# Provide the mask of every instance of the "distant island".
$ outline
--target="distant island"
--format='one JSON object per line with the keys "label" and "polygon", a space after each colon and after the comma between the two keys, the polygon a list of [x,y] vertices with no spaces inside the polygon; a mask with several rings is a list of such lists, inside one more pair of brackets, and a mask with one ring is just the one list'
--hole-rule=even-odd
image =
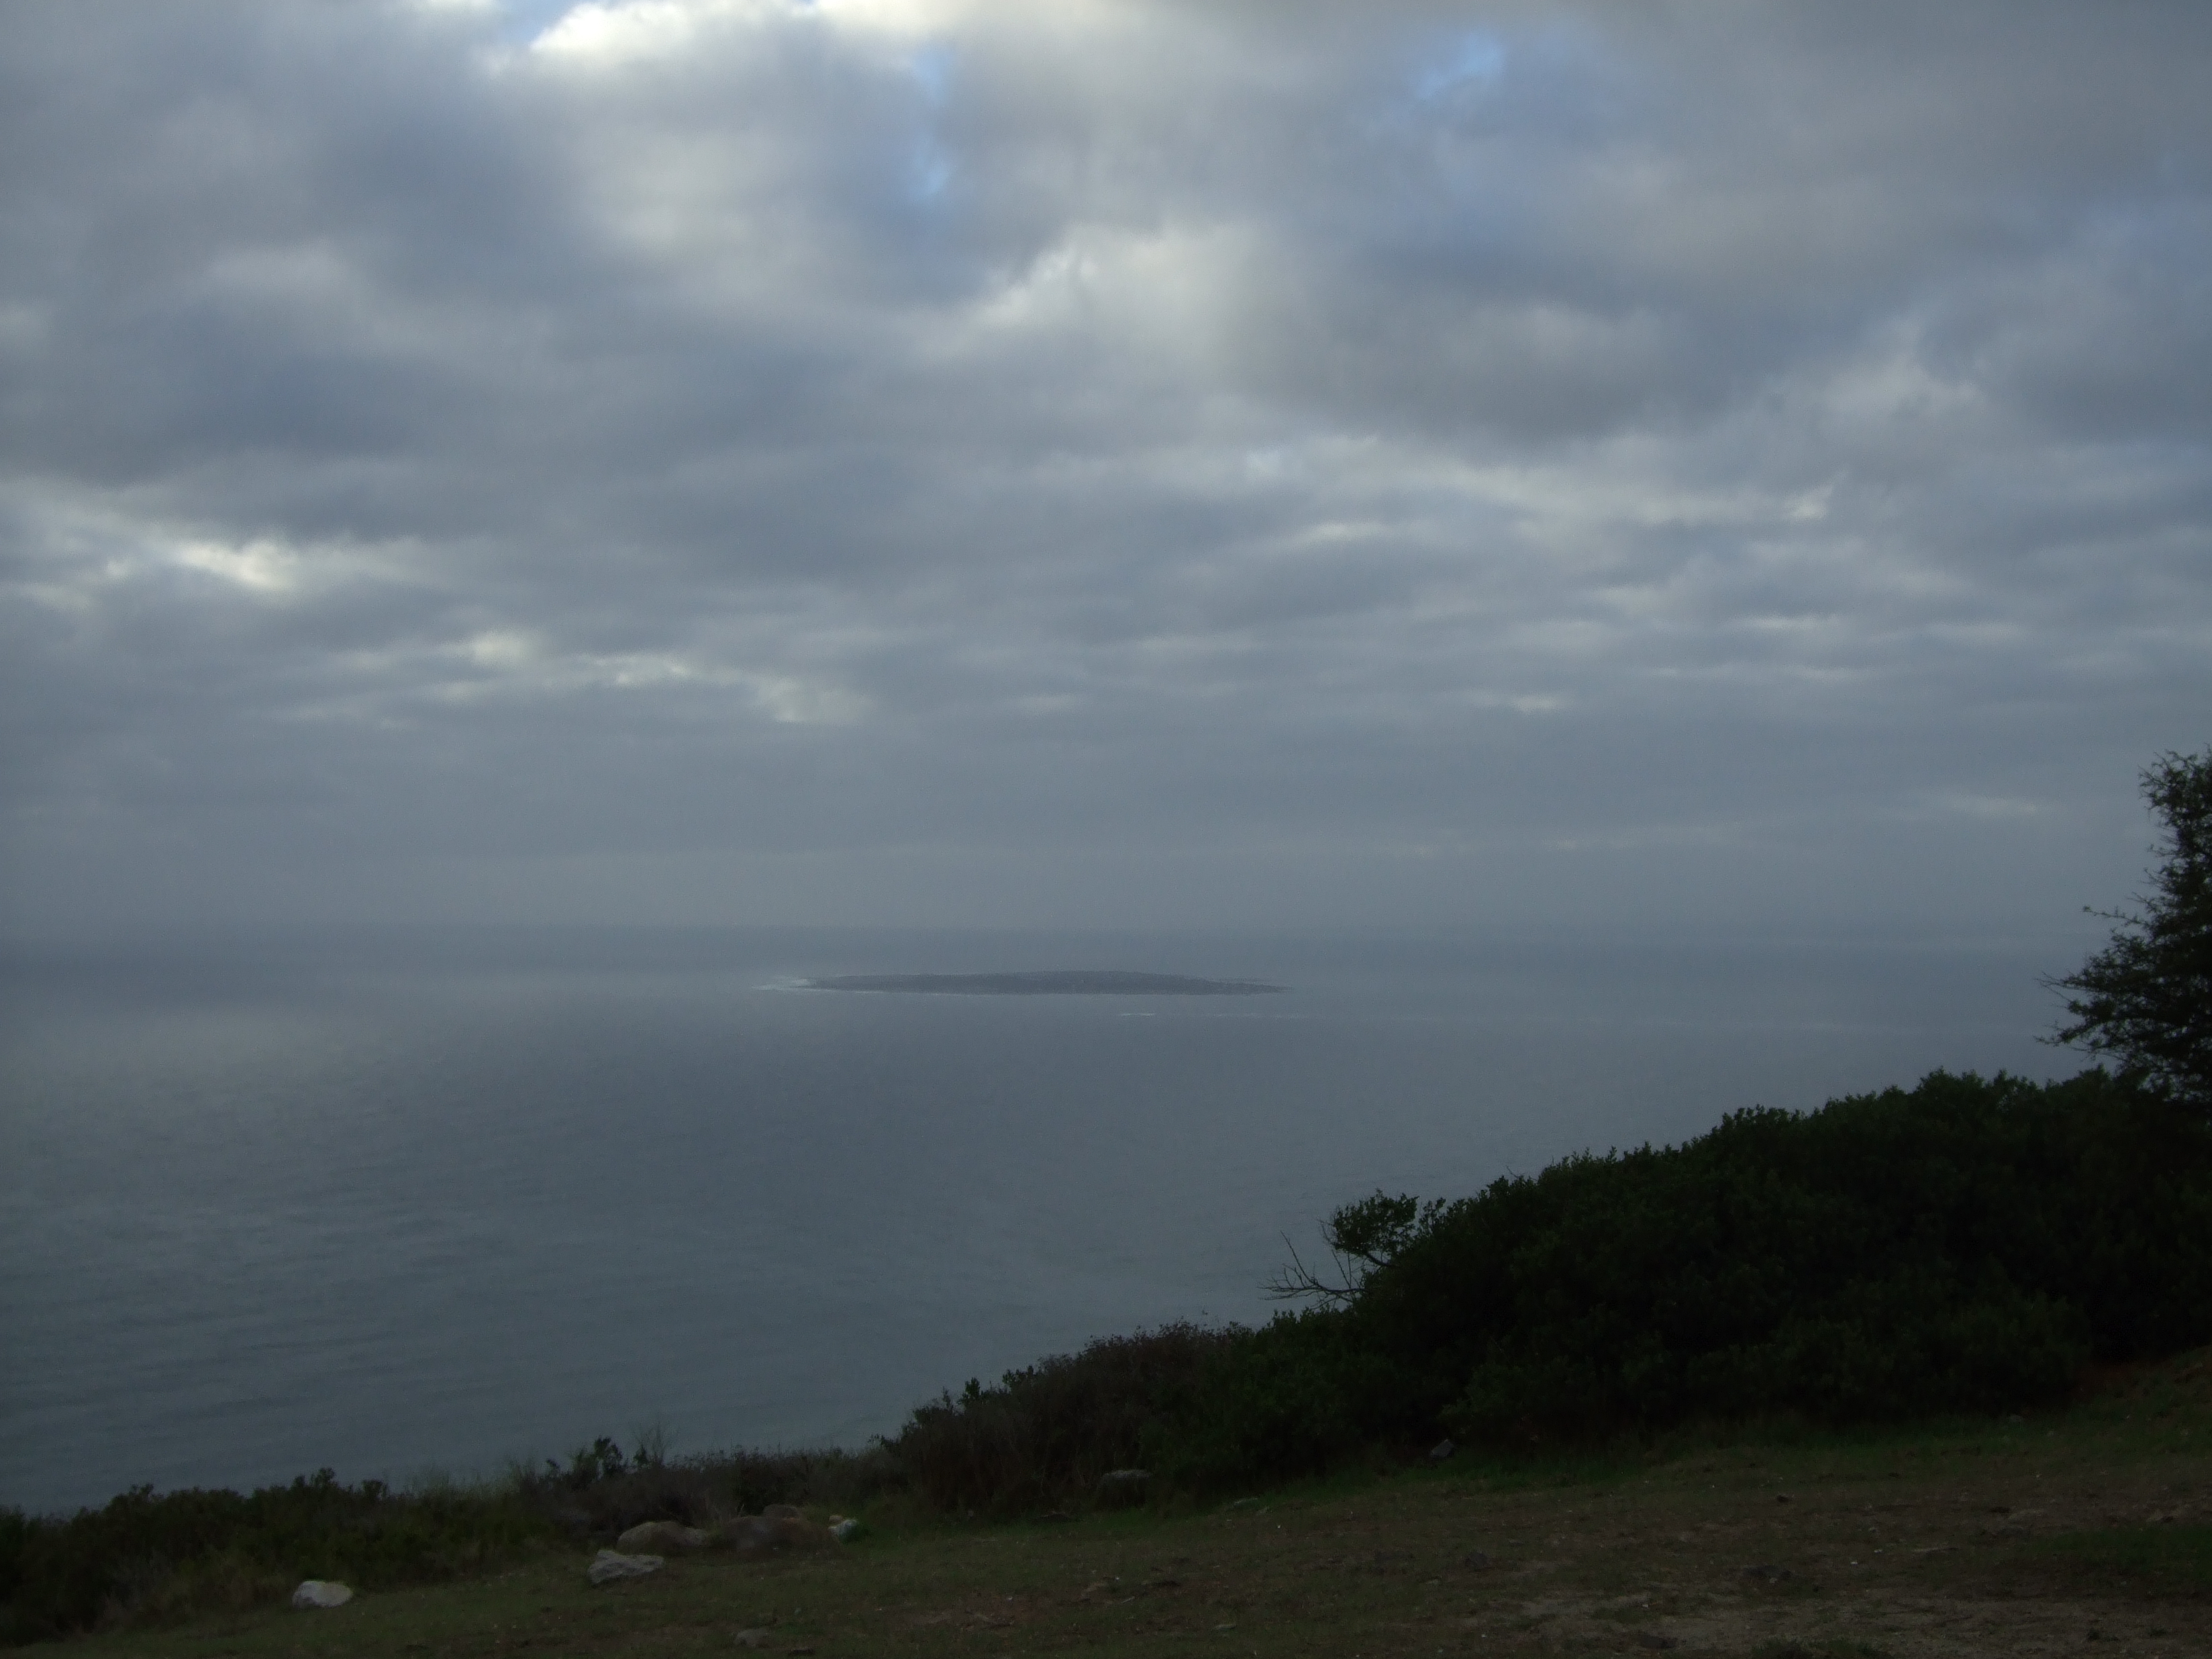
{"label": "distant island", "polygon": [[1191,996],[1251,995],[1283,992],[1286,987],[1254,981],[1211,979],[1153,973],[1107,970],[1058,970],[956,975],[916,974],[845,975],[805,981],[805,989],[980,995],[1159,995]]}

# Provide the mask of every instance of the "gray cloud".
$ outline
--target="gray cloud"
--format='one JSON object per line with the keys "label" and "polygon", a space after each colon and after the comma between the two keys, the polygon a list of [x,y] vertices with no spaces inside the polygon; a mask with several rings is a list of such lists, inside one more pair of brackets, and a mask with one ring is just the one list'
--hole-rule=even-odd
{"label": "gray cloud", "polygon": [[1491,5],[1019,7],[938,0],[651,0],[608,6],[177,4],[130,16],[20,0],[0,84],[0,748],[6,908],[40,929],[209,915],[394,915],[1433,926],[1505,916],[2016,927],[2117,896],[2140,862],[2132,772],[2158,749],[2201,745],[2211,698],[2212,30],[2199,7]]}

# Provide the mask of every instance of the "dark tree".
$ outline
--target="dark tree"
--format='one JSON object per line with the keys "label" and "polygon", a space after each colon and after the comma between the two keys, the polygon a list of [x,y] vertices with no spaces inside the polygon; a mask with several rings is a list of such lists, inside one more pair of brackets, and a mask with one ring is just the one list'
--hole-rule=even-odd
{"label": "dark tree", "polygon": [[1338,1263],[1339,1281],[1332,1284],[1308,1267],[1285,1236],[1291,1263],[1265,1285],[1267,1292],[1279,1300],[1310,1297],[1341,1304],[1352,1302],[1370,1274],[1387,1267],[1407,1247],[1432,1230],[1447,1206],[1442,1200],[1421,1201],[1410,1195],[1390,1196],[1378,1190],[1368,1198],[1339,1207],[1322,1226],[1322,1237]]}
{"label": "dark tree", "polygon": [[2048,1040],[2114,1056],[2125,1073],[2179,1101],[2212,1108],[2212,748],[2199,756],[2166,753],[2142,775],[2144,794],[2166,829],[2163,857],[2148,894],[2137,896],[2136,912],[2097,912],[2120,924],[2111,943],[2070,976],[2045,981],[2065,994],[2069,1021]]}

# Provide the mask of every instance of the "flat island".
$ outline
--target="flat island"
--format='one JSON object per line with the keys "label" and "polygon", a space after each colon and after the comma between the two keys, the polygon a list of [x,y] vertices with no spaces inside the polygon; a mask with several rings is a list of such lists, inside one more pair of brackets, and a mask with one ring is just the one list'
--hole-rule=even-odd
{"label": "flat island", "polygon": [[806,981],[805,989],[984,995],[1163,995],[1188,996],[1250,995],[1283,992],[1286,987],[1254,981],[1211,979],[1154,973],[1108,970],[1057,970],[955,975],[915,974],[844,975]]}

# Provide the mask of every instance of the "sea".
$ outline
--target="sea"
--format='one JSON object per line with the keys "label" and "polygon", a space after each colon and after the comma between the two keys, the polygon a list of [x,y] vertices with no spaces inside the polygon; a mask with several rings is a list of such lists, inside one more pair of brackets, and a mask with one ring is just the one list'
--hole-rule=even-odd
{"label": "sea", "polygon": [[[2077,963],[2035,941],[1510,937],[1327,939],[844,930],[503,930],[301,932],[0,948],[0,1505],[61,1514],[135,1486],[249,1488],[321,1469],[402,1484],[485,1478],[609,1437],[690,1450],[863,1445],[941,1393],[1104,1336],[1175,1321],[1261,1322],[1290,1253],[1325,1264],[1317,1226],[1334,1207],[1377,1190],[1454,1197],[1577,1152],[1680,1141],[1753,1104],[1800,1109],[1944,1069],[2068,1076],[2081,1060],[2039,1043],[2056,1010],[2038,977]],[[1283,992],[1247,996],[948,995],[806,989],[820,976],[1101,969],[1267,981]]]}

